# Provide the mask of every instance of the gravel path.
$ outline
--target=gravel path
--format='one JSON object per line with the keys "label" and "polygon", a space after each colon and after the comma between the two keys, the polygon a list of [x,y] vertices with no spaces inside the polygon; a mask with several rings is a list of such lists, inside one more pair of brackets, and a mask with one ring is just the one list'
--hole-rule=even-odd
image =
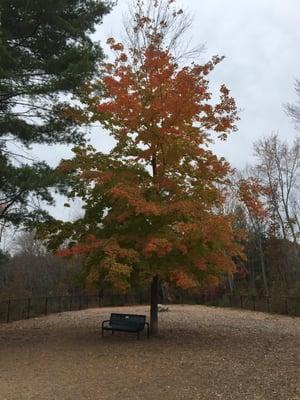
{"label": "gravel path", "polygon": [[300,400],[300,319],[266,314],[200,306],[171,306],[169,311],[160,314],[161,336],[147,340],[145,336],[138,342],[134,334],[107,334],[103,339],[99,334],[99,321],[107,318],[111,312],[149,313],[148,307],[134,307],[109,308],[63,313],[35,319],[0,325],[0,400],[180,400],[231,400]]}

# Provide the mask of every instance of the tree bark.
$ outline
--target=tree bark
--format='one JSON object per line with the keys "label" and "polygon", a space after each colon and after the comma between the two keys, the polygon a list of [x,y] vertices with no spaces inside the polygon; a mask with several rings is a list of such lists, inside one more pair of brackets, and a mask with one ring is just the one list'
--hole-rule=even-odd
{"label": "tree bark", "polygon": [[[152,279],[151,288],[151,293],[150,320],[150,332],[153,336],[158,334],[158,309],[159,287],[159,278],[156,274]],[[154,188],[156,183],[157,182],[155,182],[157,174],[157,159],[155,151],[152,156],[152,166],[153,178]],[[159,192],[156,187],[156,189],[158,198],[159,198]]]}
{"label": "tree bark", "polygon": [[157,335],[158,333],[158,307],[159,287],[159,278],[156,274],[156,276],[154,276],[151,284],[151,298],[150,319],[150,331],[152,335]]}

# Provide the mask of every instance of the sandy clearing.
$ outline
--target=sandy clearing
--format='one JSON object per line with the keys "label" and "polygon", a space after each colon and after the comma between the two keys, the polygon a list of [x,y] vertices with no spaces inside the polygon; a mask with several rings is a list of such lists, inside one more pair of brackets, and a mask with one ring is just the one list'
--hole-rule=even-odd
{"label": "sandy clearing", "polygon": [[114,311],[149,314],[149,308],[144,306],[94,309],[76,312],[68,312],[30,320],[0,325],[0,400],[133,400],[137,399],[190,400],[239,399],[260,400],[300,400],[300,319],[252,312],[199,306],[174,306],[168,312],[160,314],[161,336],[147,340],[145,336],[138,342],[135,335],[123,334],[107,335],[101,339],[99,328],[101,321]]}

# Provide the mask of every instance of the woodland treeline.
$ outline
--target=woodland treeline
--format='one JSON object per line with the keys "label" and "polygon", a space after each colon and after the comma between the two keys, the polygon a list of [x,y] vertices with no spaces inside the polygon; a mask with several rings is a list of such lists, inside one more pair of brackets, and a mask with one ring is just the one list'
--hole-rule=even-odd
{"label": "woodland treeline", "polygon": [[237,172],[237,176],[245,178],[250,176],[264,189],[264,193],[259,200],[263,202],[265,212],[261,215],[254,215],[251,207],[239,205],[234,196],[229,206],[233,208],[237,225],[243,227],[246,232],[245,250],[248,259],[241,265],[240,270],[241,275],[237,274],[229,285],[231,290],[237,289],[255,294],[278,296],[290,294],[299,295],[299,268],[300,262],[299,243],[300,239],[299,235],[300,201],[299,190],[300,186],[300,140],[297,136],[291,143],[281,141],[278,136],[273,134],[260,140],[254,144],[254,150],[256,165],[248,166],[245,171]]}
{"label": "woodland treeline", "polygon": [[[223,84],[220,89],[220,103],[212,106],[208,75],[223,60],[217,56],[203,65],[181,66],[173,52],[178,40],[190,25],[183,11],[174,8],[174,1],[161,0],[146,9],[143,2],[137,0],[131,23],[127,27],[129,48],[111,38],[107,42],[116,55],[115,63],[105,64],[100,44],[92,41],[90,36],[114,5],[108,1],[61,1],[55,10],[50,3],[39,8],[26,4],[21,0],[5,0],[0,6],[0,240],[7,239],[13,231],[17,233],[8,250],[3,248],[0,253],[0,298],[74,294],[109,287],[125,290],[132,286],[150,285],[155,298],[158,287],[179,286],[213,293],[236,292],[275,297],[290,295],[300,296],[300,138],[293,133],[294,140],[283,141],[275,134],[268,135],[253,144],[254,162],[243,170],[235,171],[224,160],[204,148],[210,139],[211,130],[216,136],[211,140],[225,139],[236,127],[238,116],[235,102]],[[56,169],[31,157],[25,150],[34,144],[52,145],[57,143],[75,145],[74,159],[64,160]],[[84,129],[96,121],[110,131],[117,144],[110,154],[102,154],[87,146]],[[82,199],[84,216],[72,221],[58,221],[48,214],[46,205],[54,205],[56,193],[66,197],[66,208],[75,197]],[[300,123],[300,108],[296,105],[286,105],[287,116]],[[216,231],[204,231],[203,226],[215,226]],[[296,81],[296,90],[300,100],[300,82]],[[180,97],[174,103],[174,93]]]}

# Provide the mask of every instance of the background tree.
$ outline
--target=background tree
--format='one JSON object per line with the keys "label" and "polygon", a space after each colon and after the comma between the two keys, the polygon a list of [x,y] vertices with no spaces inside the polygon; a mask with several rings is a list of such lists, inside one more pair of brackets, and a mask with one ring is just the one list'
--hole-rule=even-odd
{"label": "background tree", "polygon": [[257,291],[255,279],[256,275],[256,264],[258,264],[263,283],[264,295],[269,296],[269,285],[266,268],[266,264],[264,250],[264,243],[269,221],[269,210],[265,198],[269,192],[267,187],[262,185],[257,178],[252,176],[240,179],[238,183],[239,197],[244,207],[243,208],[245,212],[244,215],[247,225],[246,231],[248,236],[247,241],[245,245],[248,257],[247,260],[250,267],[251,287],[254,294]]}
{"label": "background tree", "polygon": [[300,123],[300,80],[297,79],[295,83],[295,90],[298,97],[298,102],[297,100],[296,104],[287,104],[285,107],[286,110],[288,114],[289,115],[293,118],[297,125],[299,125]]}
{"label": "background tree", "polygon": [[125,290],[131,285],[151,285],[151,329],[153,334],[158,332],[157,309],[159,281],[167,281],[185,288],[196,287],[202,284],[219,282],[236,268],[232,258],[242,256],[241,246],[237,242],[232,226],[232,217],[220,211],[226,195],[224,189],[231,166],[222,158],[218,158],[208,147],[214,135],[222,139],[235,129],[237,114],[235,103],[227,88],[221,85],[219,102],[212,102],[209,87],[208,75],[223,58],[216,57],[204,65],[192,64],[183,68],[178,65],[169,47],[165,45],[165,17],[157,22],[161,15],[161,6],[165,3],[172,18],[184,17],[183,11],[174,9],[170,1],[149,2],[154,12],[151,18],[138,7],[133,26],[134,33],[139,31],[148,39],[137,47],[133,46],[125,50],[123,45],[111,38],[107,41],[116,53],[115,63],[104,65],[103,75],[95,89],[103,92],[104,100],[91,96],[94,88],[90,88],[89,111],[93,120],[98,119],[109,130],[116,141],[116,147],[107,155],[97,152],[91,147],[77,147],[74,159],[61,162],[60,171],[69,175],[73,181],[69,193],[70,198],[80,197],[84,203],[85,215],[74,222],[51,221],[41,229],[41,234],[48,238],[48,245],[62,256],[86,255],[86,281],[98,285],[105,282],[118,290]]}
{"label": "background tree", "polygon": [[272,135],[256,142],[254,145],[255,154],[257,159],[257,163],[255,167],[256,173],[260,180],[269,190],[269,195],[268,200],[272,213],[273,223],[271,228],[278,234],[285,239],[291,240],[296,244],[299,240],[299,213],[300,166],[300,141],[297,137],[290,146],[287,143],[281,142],[277,135]]}
{"label": "background tree", "polygon": [[255,167],[257,176],[264,185],[268,187],[269,194],[266,199],[270,213],[269,224],[265,246],[266,257],[269,271],[270,281],[273,287],[273,293],[282,294],[293,293],[297,284],[297,272],[299,268],[299,221],[300,157],[300,142],[297,136],[291,144],[281,141],[277,135],[272,135],[255,143],[255,152],[257,159],[257,163]]}
{"label": "background tree", "polygon": [[[271,135],[258,141],[254,145],[254,153],[256,157],[256,163],[245,170],[236,177],[238,190],[232,195],[236,219],[238,223],[242,222],[247,233],[247,239],[244,243],[247,260],[244,264],[248,272],[245,280],[235,283],[236,289],[257,294],[270,294],[272,298],[282,302],[282,297],[296,294],[299,286],[299,186],[300,180],[299,169],[300,163],[299,138],[295,138],[293,142],[289,144],[281,141],[277,135]],[[261,204],[258,214],[255,206]]]}
{"label": "background tree", "polygon": [[52,176],[49,168],[43,163],[35,163],[20,152],[16,155],[11,144],[28,146],[34,143],[44,143],[49,144],[78,142],[83,136],[78,130],[78,122],[69,111],[70,100],[75,101],[78,97],[78,90],[83,83],[92,79],[103,57],[102,51],[98,43],[92,42],[90,35],[101,21],[103,16],[110,10],[111,2],[95,0],[55,0],[51,1],[37,0],[26,1],[22,0],[1,0],[0,5],[0,179],[0,224],[13,223],[18,224],[32,212],[28,207],[28,197],[31,193],[35,198],[51,202],[51,196],[46,188],[54,184],[58,176]]}
{"label": "background tree", "polygon": [[11,255],[0,252],[0,299],[6,300],[9,298],[44,297],[46,295],[65,295],[82,291],[83,286],[80,277],[81,263],[80,259],[74,260],[70,262],[48,253],[43,243],[35,238],[35,232],[24,232],[18,235],[14,242]]}

